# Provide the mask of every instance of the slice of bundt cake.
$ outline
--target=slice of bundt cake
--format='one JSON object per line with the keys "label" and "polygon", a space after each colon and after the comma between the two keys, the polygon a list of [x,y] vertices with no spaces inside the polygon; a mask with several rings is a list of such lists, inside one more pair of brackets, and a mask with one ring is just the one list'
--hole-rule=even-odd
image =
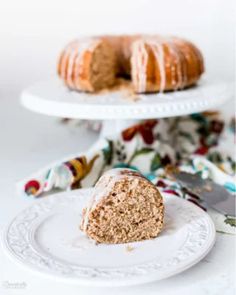
{"label": "slice of bundt cake", "polygon": [[162,196],[156,187],[149,181],[136,171],[129,169],[112,169],[103,174],[95,186],[89,205],[83,210],[83,216],[80,228],[91,238],[100,243],[111,243],[111,244],[132,242],[155,238],[159,234],[163,227],[164,209]]}

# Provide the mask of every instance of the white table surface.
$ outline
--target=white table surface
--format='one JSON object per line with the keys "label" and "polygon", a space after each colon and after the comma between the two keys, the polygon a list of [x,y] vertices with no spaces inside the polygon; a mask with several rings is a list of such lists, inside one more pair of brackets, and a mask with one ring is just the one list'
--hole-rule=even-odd
{"label": "white table surface", "polygon": [[[7,95],[1,92],[0,111],[0,133],[1,137],[0,144],[0,233],[1,235],[6,224],[20,211],[34,202],[33,199],[20,197],[15,194],[15,182],[25,176],[48,163],[66,155],[87,149],[96,139],[97,135],[80,127],[68,127],[59,123],[58,119],[35,114],[23,109],[17,102],[18,95],[17,91],[9,91]],[[52,293],[57,295],[66,294],[75,295],[86,294],[133,294],[137,295],[142,294],[179,294],[183,295],[222,294],[226,295],[235,293],[236,286],[235,281],[235,239],[232,235],[217,233],[216,243],[209,255],[194,267],[174,277],[161,281],[136,287],[108,288],[87,288],[58,282],[52,279],[45,278],[28,270],[17,264],[6,256],[4,250],[0,249],[0,295],[17,294],[31,295]],[[14,288],[15,283],[24,287]]]}

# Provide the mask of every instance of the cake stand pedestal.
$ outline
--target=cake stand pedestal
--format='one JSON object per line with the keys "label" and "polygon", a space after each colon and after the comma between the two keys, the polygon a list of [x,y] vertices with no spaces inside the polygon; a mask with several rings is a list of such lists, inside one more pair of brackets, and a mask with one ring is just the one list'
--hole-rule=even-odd
{"label": "cake stand pedestal", "polygon": [[185,115],[217,108],[227,100],[233,97],[233,84],[221,82],[220,83],[203,80],[196,86],[188,89],[174,92],[134,95],[125,90],[118,90],[110,92],[105,92],[97,94],[92,94],[73,91],[69,90],[59,79],[55,78],[49,80],[38,82],[22,92],[21,99],[23,106],[35,112],[47,115],[75,119],[103,120],[103,127],[101,133],[103,137],[117,134],[122,130],[134,124],[138,120],[145,119],[171,117]]}

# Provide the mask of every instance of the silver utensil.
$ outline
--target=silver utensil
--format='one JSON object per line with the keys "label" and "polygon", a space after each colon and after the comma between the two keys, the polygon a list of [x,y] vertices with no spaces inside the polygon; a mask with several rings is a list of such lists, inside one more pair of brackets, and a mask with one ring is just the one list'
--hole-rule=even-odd
{"label": "silver utensil", "polygon": [[206,202],[208,206],[213,208],[219,212],[230,216],[236,216],[235,209],[235,199],[236,201],[235,195],[229,192],[222,186],[208,179],[203,179],[197,174],[192,174],[184,172],[173,171],[171,174],[184,189],[193,193]]}

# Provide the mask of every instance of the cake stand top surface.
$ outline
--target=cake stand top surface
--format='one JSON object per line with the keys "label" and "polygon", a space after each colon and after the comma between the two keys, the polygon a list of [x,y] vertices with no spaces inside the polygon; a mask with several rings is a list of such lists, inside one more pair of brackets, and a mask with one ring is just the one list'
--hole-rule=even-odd
{"label": "cake stand top surface", "polygon": [[148,94],[132,94],[127,90],[121,89],[108,92],[102,92],[98,94],[92,94],[73,91],[69,90],[58,78],[53,78],[45,81],[38,82],[23,91],[21,98],[22,105],[27,108],[38,113],[54,116],[78,119],[100,119],[104,120],[109,119],[138,119],[159,118],[185,115],[208,110],[217,107],[233,96],[233,83],[219,82],[221,83],[207,81],[207,79],[201,81],[197,86],[187,89],[175,92]]}

